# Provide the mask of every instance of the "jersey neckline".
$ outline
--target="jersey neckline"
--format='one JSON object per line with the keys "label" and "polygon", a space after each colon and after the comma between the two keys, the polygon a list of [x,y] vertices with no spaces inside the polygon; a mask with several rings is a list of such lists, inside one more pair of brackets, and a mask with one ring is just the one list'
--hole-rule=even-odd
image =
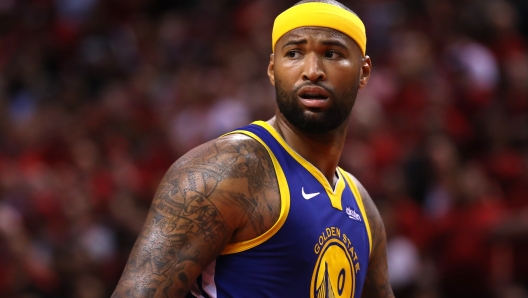
{"label": "jersey neckline", "polygon": [[309,172],[313,175],[316,180],[323,186],[330,200],[333,207],[339,210],[343,210],[342,206],[341,197],[346,185],[338,166],[335,171],[338,177],[338,179],[334,188],[327,179],[318,168],[308,161],[287,144],[287,143],[273,126],[267,122],[260,120],[252,123],[252,124],[257,125],[267,130],[282,147],[298,162]]}

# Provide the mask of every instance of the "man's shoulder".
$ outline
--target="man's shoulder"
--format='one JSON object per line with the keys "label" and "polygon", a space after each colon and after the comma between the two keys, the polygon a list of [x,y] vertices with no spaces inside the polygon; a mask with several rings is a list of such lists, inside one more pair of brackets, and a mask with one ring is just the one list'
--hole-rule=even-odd
{"label": "man's shoulder", "polygon": [[357,178],[349,172],[343,171],[345,175],[348,175],[357,188],[359,192],[361,200],[365,208],[369,222],[371,225],[371,231],[375,237],[378,237],[378,234],[380,234],[380,229],[383,229],[383,225],[382,220],[375,202],[370,195],[367,190]]}
{"label": "man's shoulder", "polygon": [[176,173],[183,171],[195,171],[199,169],[205,173],[224,176],[235,175],[244,167],[256,167],[261,164],[271,162],[271,160],[265,148],[256,140],[246,135],[234,133],[211,140],[192,149],[183,155],[172,164],[167,174]]}
{"label": "man's shoulder", "polygon": [[[165,184],[179,184],[179,192],[185,193],[184,196],[197,196],[212,205],[218,214],[222,214],[223,221],[228,222],[228,226],[237,226],[237,231],[231,237],[231,242],[241,242],[257,237],[269,229],[276,221],[280,213],[280,202],[277,181],[272,160],[264,147],[257,141],[245,135],[239,134],[231,134],[209,141],[189,151],[179,159],[170,167],[162,181],[162,191]],[[171,193],[171,187],[161,193]]]}
{"label": "man's shoulder", "polygon": [[366,197],[370,198],[367,191],[363,185],[361,183],[358,178],[357,178],[352,174],[349,172],[345,170],[342,170],[342,172],[350,178],[355,185],[359,191],[362,197]]}
{"label": "man's shoulder", "polygon": [[210,158],[213,156],[219,157],[220,156],[226,156],[234,154],[252,154],[265,148],[256,140],[244,134],[234,133],[217,138],[204,143],[192,149],[180,157],[176,162],[176,164],[183,164],[197,159]]}

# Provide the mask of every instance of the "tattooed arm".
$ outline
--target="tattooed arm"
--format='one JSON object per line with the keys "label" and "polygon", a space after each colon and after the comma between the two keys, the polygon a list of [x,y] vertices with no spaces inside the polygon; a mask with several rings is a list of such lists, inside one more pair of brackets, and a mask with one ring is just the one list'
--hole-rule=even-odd
{"label": "tattooed arm", "polygon": [[265,149],[253,139],[239,135],[232,135],[209,142],[192,150],[173,164],[162,180],[153,200],[148,216],[132,250],[123,273],[112,297],[185,297],[191,285],[206,266],[217,257],[228,243],[247,240],[265,232],[276,220],[280,211],[280,204],[275,174],[271,160]]}
{"label": "tattooed arm", "polygon": [[394,295],[388,279],[387,256],[386,249],[386,235],[384,226],[380,215],[373,201],[368,193],[358,180],[354,178],[360,192],[365,208],[369,222],[372,240],[372,249],[369,261],[365,283],[363,287],[362,298],[394,298]]}

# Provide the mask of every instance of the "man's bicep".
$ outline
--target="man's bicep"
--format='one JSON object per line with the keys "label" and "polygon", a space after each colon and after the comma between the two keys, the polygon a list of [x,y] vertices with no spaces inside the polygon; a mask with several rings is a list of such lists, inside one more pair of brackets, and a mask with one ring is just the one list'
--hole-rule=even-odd
{"label": "man's bicep", "polygon": [[371,217],[370,220],[373,245],[368,267],[367,274],[363,290],[362,297],[366,298],[377,297],[389,298],[394,297],[388,276],[386,245],[386,237],[385,230],[380,218],[375,218]]}
{"label": "man's bicep", "polygon": [[214,172],[213,165],[202,163],[195,164],[191,162],[184,165],[174,164],[162,180],[154,198],[147,218],[133,248],[120,281],[115,292],[115,296],[144,297],[159,293],[163,297],[169,296],[183,297],[188,290],[190,285],[200,273],[205,266],[218,255],[229,241],[236,225],[235,221],[238,216],[226,216],[226,212],[234,212],[226,210],[221,210],[223,205],[220,199],[224,195],[217,187],[223,177]]}
{"label": "man's bicep", "polygon": [[386,234],[384,224],[376,206],[368,193],[355,177],[354,179],[360,191],[362,199],[369,222],[371,234],[372,248],[368,266],[366,279],[363,288],[362,297],[367,298],[379,297],[388,298],[393,298],[394,296],[388,277],[386,245]]}

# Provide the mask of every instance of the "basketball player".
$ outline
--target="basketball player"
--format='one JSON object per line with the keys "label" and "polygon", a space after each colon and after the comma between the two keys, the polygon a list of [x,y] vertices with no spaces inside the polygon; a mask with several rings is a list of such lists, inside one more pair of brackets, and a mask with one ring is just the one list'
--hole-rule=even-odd
{"label": "basketball player", "polygon": [[258,121],[191,150],[172,165],[161,182],[142,231],[135,244],[113,297],[216,297],[393,297],[387,274],[385,230],[375,205],[365,190],[355,178],[337,166],[343,148],[350,115],[358,90],[367,85],[371,69],[371,59],[365,55],[366,37],[363,23],[355,14],[337,1],[302,1],[279,15],[275,20],[272,36],[272,51],[268,71],[269,79],[276,89],[277,112],[268,122]]}

